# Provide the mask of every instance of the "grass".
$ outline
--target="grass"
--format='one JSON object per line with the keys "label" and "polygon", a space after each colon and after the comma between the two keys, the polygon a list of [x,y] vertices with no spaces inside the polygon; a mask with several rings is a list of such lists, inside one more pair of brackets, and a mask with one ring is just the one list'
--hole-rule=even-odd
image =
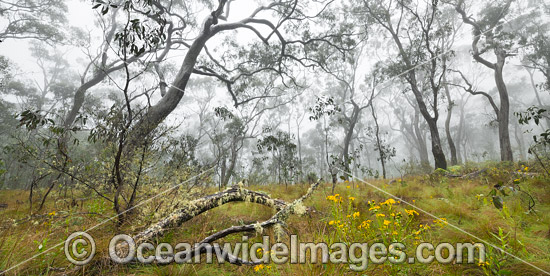
{"label": "grass", "polygon": [[[485,176],[469,180],[430,175],[410,177],[389,184],[389,180],[369,180],[368,182],[417,206],[476,236],[499,246],[504,244],[509,252],[545,270],[550,272],[550,192],[548,179],[541,176],[521,177],[520,186],[534,197],[536,212],[527,213],[520,194],[505,197],[505,210],[496,209],[488,195],[495,184],[513,181],[514,175],[499,168]],[[288,264],[259,267],[239,266],[227,264],[141,265],[115,266],[108,262],[108,242],[117,233],[134,233],[147,226],[149,221],[137,211],[127,224],[117,227],[115,223],[109,222],[89,232],[96,241],[97,250],[93,265],[85,266],[76,271],[74,275],[317,275],[325,274],[348,275],[492,275],[488,269],[497,261],[502,275],[543,275],[538,271],[526,264],[493,251],[489,257],[491,264],[483,266],[476,264],[413,264],[393,265],[389,263],[379,265],[369,264],[367,270],[359,273],[351,271],[347,264]],[[1,223],[0,238],[0,271],[15,265],[64,241],[71,232],[88,229],[113,214],[109,204],[100,198],[89,197],[80,205],[72,207],[64,201],[54,202],[58,195],[53,195],[40,215],[29,218],[28,191],[0,191],[0,203],[7,203],[8,207],[0,210]],[[336,192],[344,202],[338,204],[328,199],[331,189],[330,184],[323,184],[305,204],[316,210],[302,217],[292,216],[287,222],[287,233],[298,234],[300,241],[317,242],[362,237],[369,240],[354,240],[358,242],[374,241],[384,235],[377,227],[376,221],[372,222],[372,235],[354,225],[349,227],[335,223],[335,211],[339,212],[342,221],[358,221],[377,218],[368,203],[373,200],[378,204],[387,200],[387,196],[361,181],[338,184]],[[270,218],[274,211],[266,207],[250,203],[230,203],[200,215],[155,241],[173,244],[180,242],[196,242],[210,234],[231,226],[252,223]],[[431,225],[418,240],[436,243],[479,242],[443,223],[441,227],[429,216],[419,211],[419,215],[412,215],[409,226],[395,226],[403,237],[408,236],[411,242],[416,241],[413,234],[420,225]],[[60,246],[11,270],[7,275],[55,275],[63,273],[66,268],[74,268],[65,258],[63,247]],[[272,196],[290,202],[305,193],[309,185],[291,185],[287,187],[275,185],[247,187],[248,189],[266,192]],[[401,212],[405,215],[405,209],[412,209],[403,203],[395,203],[387,214]],[[241,240],[241,235],[232,235],[218,242],[235,242]],[[164,197],[154,202],[168,204],[174,199]],[[250,243],[262,239],[251,235]],[[204,193],[214,193],[216,189],[207,189]],[[407,243],[407,249],[415,245]],[[273,232],[269,229],[268,233],[273,237]],[[355,212],[362,215],[355,218]]]}

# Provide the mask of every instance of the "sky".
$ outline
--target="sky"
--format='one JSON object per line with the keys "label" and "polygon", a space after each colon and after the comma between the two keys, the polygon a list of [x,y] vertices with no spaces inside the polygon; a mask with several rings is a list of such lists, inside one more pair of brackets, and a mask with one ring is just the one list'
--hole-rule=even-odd
{"label": "sky", "polygon": [[[495,88],[492,74],[489,70],[474,62],[468,52],[470,48],[471,38],[471,30],[469,26],[463,25],[453,48],[458,50],[465,60],[463,66],[468,69],[466,76],[476,80],[480,89],[490,90]],[[28,50],[29,42],[25,40],[8,40],[0,44],[0,53],[9,57],[18,64],[22,72],[30,79],[40,79],[35,61]],[[94,23],[98,18],[97,11],[93,10],[90,1],[74,0],[67,1],[69,11],[67,12],[68,26],[78,27],[87,30],[96,30],[96,35],[101,35]],[[168,118],[167,124],[171,125],[183,122],[182,131],[192,130],[192,126],[196,124],[196,118],[193,114],[194,108],[191,95],[196,95],[197,91],[188,91],[187,96],[180,104],[179,108]],[[367,46],[362,57],[357,78],[359,84],[371,66],[377,61],[385,57],[388,47],[382,47],[375,52]],[[247,0],[237,0],[232,3],[229,21],[236,21],[247,16],[255,9],[257,1]],[[518,69],[519,59],[511,59],[505,69],[507,83],[517,83],[528,76],[524,70]],[[78,49],[72,49],[67,52],[67,57],[78,71],[82,72],[85,63],[78,61],[86,56]],[[481,108],[490,116],[491,111],[484,97],[473,97],[470,101],[470,107],[474,109]],[[217,96],[212,106],[229,105],[228,94],[222,86],[217,90]],[[174,51],[169,54],[168,59],[179,67],[186,51]],[[532,102],[534,98],[531,86],[525,86],[520,100],[526,103]],[[244,30],[237,33],[239,40],[244,41],[257,39],[252,32]],[[315,126],[315,122],[311,122],[306,119],[302,125],[301,132],[304,133]],[[393,84],[396,80],[392,78],[384,84],[380,85],[380,89]],[[209,11],[205,10],[197,13],[197,18],[204,18]],[[214,38],[206,45],[214,45],[220,42]],[[296,103],[297,108],[304,109],[303,103]],[[537,80],[541,79],[541,75],[536,75]],[[442,113],[447,112],[442,109]],[[446,114],[441,114],[442,118]],[[441,125],[443,120],[439,120]]]}

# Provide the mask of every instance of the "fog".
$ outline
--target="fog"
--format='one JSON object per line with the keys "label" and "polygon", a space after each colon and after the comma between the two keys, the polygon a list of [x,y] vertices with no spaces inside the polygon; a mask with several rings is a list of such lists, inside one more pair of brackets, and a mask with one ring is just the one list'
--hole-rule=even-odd
{"label": "fog", "polygon": [[[151,6],[137,2],[128,8],[115,1],[111,6],[101,1],[39,1],[36,7],[29,1],[0,1],[1,117],[2,173],[1,188],[27,188],[29,183],[42,182],[40,170],[49,170],[86,175],[88,169],[107,174],[123,160],[128,168],[138,166],[135,159],[142,155],[146,170],[162,181],[171,181],[170,169],[192,171],[213,167],[215,173],[208,185],[223,186],[245,180],[259,184],[269,182],[292,184],[303,182],[309,174],[329,179],[333,176],[351,174],[365,178],[398,177],[471,162],[527,160],[535,157],[528,150],[537,143],[532,139],[550,127],[544,116],[538,125],[533,120],[520,125],[518,115],[533,107],[545,109],[550,99],[548,92],[548,50],[537,46],[548,45],[549,31],[548,1],[452,1],[438,4],[434,17],[429,18],[434,8],[423,1],[412,1],[410,10],[401,10],[389,1],[374,1],[371,7],[359,1],[297,3],[293,16],[286,16],[291,7],[266,1],[235,0],[221,5],[216,1],[160,1]],[[478,56],[492,64],[503,60],[501,77],[492,69],[475,58],[474,48],[479,48]],[[511,152],[506,154],[499,131],[506,123]],[[378,17],[384,8],[392,11],[389,21],[380,23]],[[458,4],[474,23],[469,25],[456,9]],[[483,30],[475,45],[475,24]],[[503,114],[502,96],[509,102],[509,110]],[[500,77],[508,95],[497,84]],[[99,161],[106,167],[89,165]],[[63,160],[71,160],[70,164],[59,165]]]}

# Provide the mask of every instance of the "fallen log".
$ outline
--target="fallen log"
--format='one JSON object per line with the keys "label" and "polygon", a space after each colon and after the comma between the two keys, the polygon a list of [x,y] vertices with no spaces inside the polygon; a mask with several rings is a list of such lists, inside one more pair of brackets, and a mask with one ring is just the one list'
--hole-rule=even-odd
{"label": "fallen log", "polygon": [[217,193],[184,203],[183,207],[175,211],[163,219],[147,228],[133,237],[134,241],[138,244],[150,240],[155,237],[163,235],[170,228],[179,226],[185,222],[206,211],[223,205],[230,202],[252,202],[274,208],[278,211],[284,208],[288,203],[278,199],[273,199],[266,194],[245,189],[239,186],[234,186],[219,193]]}
{"label": "fallen log", "polygon": [[487,168],[483,168],[485,169],[480,170],[464,175],[459,178],[463,179],[472,179],[477,177],[483,173],[487,171]]}
{"label": "fallen log", "polygon": [[[231,234],[254,231],[262,233],[264,229],[278,225],[285,224],[286,219],[292,214],[304,215],[308,209],[303,205],[303,201],[311,196],[321,182],[317,182],[312,185],[304,195],[290,204],[278,199],[273,199],[266,194],[245,189],[240,186],[234,186],[224,191],[188,202],[181,208],[165,218],[137,234],[132,237],[137,246],[142,243],[162,235],[171,228],[181,226],[183,223],[204,212],[230,202],[242,201],[243,202],[252,202],[277,209],[277,213],[267,220],[260,223],[237,226],[233,226],[218,232],[207,237],[198,243],[194,247],[185,258],[190,259],[197,255],[215,251],[224,252],[218,245],[211,245],[211,243]],[[243,260],[224,251],[225,261],[237,265],[256,265],[262,262],[256,262]],[[128,250],[128,243],[118,243],[115,249],[116,252],[110,252],[110,255],[115,254],[121,255]],[[276,233],[278,241],[280,238],[280,233]],[[162,263],[155,259],[155,263]]]}

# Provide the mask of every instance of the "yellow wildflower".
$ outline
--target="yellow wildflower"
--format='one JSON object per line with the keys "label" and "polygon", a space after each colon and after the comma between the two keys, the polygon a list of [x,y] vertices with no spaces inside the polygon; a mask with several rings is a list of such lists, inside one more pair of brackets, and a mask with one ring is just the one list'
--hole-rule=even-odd
{"label": "yellow wildflower", "polygon": [[393,199],[391,198],[387,200],[384,202],[380,204],[382,205],[391,205],[396,204],[396,201]]}
{"label": "yellow wildflower", "polygon": [[419,215],[419,214],[416,210],[412,209],[411,210],[405,209],[405,212],[410,216]]}
{"label": "yellow wildflower", "polygon": [[388,220],[384,220],[383,224],[387,226],[388,225],[392,222]]}
{"label": "yellow wildflower", "polygon": [[337,202],[341,202],[342,200],[342,198],[338,197],[341,195],[337,194],[334,194],[336,195],[327,196],[326,199],[330,201]]}
{"label": "yellow wildflower", "polygon": [[380,214],[376,214],[376,217],[385,217],[385,214],[379,213]]}
{"label": "yellow wildflower", "polygon": [[363,221],[361,225],[360,224],[359,228],[363,228],[368,229],[370,226],[370,224],[365,221]]}
{"label": "yellow wildflower", "polygon": [[254,271],[257,272],[263,269],[264,267],[264,265],[263,264],[259,264],[259,265],[254,266]]}

